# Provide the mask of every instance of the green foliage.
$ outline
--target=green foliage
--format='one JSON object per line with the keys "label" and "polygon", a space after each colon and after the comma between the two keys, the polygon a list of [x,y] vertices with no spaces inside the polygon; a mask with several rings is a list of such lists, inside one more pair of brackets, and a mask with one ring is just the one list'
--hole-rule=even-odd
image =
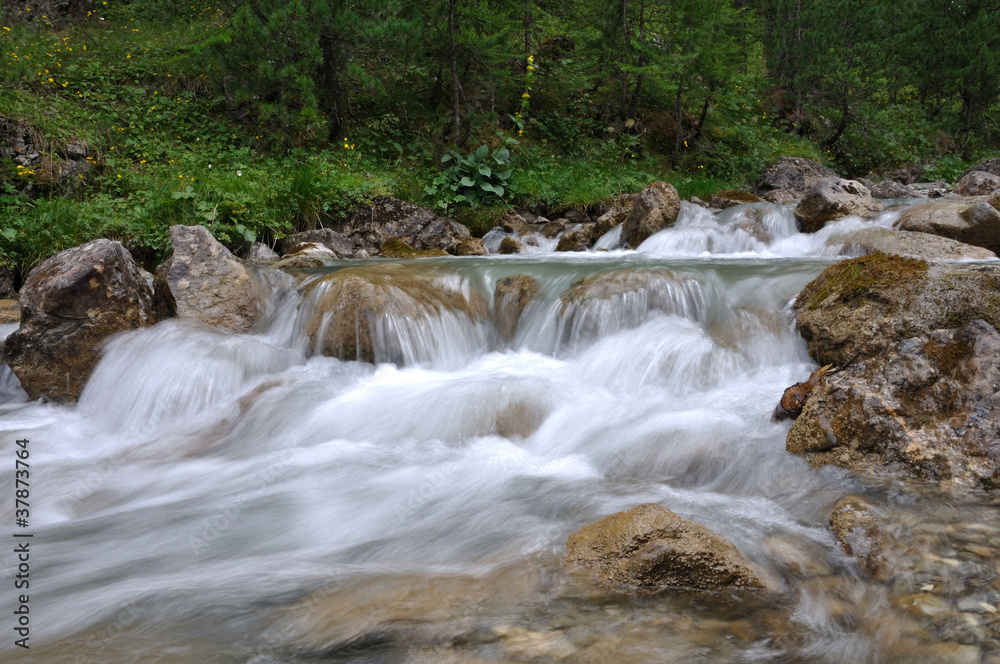
{"label": "green foliage", "polygon": [[491,152],[488,145],[483,144],[474,152],[464,155],[450,148],[440,161],[444,164],[449,164],[425,191],[435,202],[435,206],[447,210],[449,206],[455,203],[464,203],[473,207],[483,202],[496,202],[503,198],[507,190],[512,171],[509,167],[512,157],[509,149],[505,146],[497,147]]}

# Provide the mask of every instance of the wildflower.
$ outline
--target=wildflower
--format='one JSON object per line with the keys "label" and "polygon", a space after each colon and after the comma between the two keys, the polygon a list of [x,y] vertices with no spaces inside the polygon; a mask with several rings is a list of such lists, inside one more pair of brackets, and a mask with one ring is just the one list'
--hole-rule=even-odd
{"label": "wildflower", "polygon": [[530,94],[528,92],[524,92],[521,96],[526,99],[529,98],[530,98]]}
{"label": "wildflower", "polygon": [[237,170],[237,176],[240,177],[242,176],[242,172],[241,170]]}

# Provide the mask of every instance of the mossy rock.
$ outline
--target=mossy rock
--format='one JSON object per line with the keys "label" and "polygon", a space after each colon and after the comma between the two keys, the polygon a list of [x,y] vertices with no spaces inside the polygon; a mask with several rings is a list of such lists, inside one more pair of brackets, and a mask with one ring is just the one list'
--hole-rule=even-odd
{"label": "mossy rock", "polygon": [[434,249],[416,250],[405,242],[399,238],[393,237],[388,239],[383,243],[381,251],[382,257],[387,258],[407,259],[412,258],[441,257],[450,255],[446,251],[438,249]]}
{"label": "mossy rock", "polygon": [[1000,266],[929,263],[921,260],[879,253],[838,263],[828,268],[799,293],[795,307],[800,332],[808,343],[810,355],[820,364],[842,365],[859,355],[863,357],[877,355],[893,344],[937,329],[954,329],[979,318],[996,327],[1000,324]]}

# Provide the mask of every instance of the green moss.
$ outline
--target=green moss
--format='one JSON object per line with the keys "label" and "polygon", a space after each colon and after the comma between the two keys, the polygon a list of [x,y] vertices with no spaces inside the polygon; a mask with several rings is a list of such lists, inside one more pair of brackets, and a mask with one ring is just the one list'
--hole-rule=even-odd
{"label": "green moss", "polygon": [[[843,304],[860,300],[873,299],[885,302],[884,291],[911,286],[924,280],[929,267],[924,260],[908,258],[876,252],[856,259],[847,260],[832,266],[826,270],[815,280],[808,285],[807,309],[815,310],[829,298],[836,295],[839,303]],[[892,305],[888,309],[898,309],[902,302],[897,300],[886,304]]]}
{"label": "green moss", "polygon": [[449,256],[447,252],[438,249],[420,250],[415,249],[399,238],[393,237],[386,240],[382,247],[382,257],[387,258],[419,258]]}

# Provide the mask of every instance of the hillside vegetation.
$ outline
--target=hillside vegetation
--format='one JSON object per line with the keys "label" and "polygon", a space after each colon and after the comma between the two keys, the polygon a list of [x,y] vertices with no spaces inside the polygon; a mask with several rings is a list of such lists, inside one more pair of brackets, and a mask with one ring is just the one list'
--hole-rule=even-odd
{"label": "hillside vegetation", "polygon": [[[233,250],[336,221],[352,208],[384,193],[432,206],[483,232],[511,205],[540,209],[586,206],[663,178],[673,183],[684,197],[751,185],[758,172],[782,155],[807,156],[854,178],[919,165],[923,179],[953,178],[1000,145],[1000,7],[990,3],[921,0],[913,2],[827,0],[810,4],[785,0],[677,0],[670,3],[512,0],[231,0],[175,3],[162,0],[14,0],[4,3],[0,48],[0,241],[0,261],[23,272],[48,255],[96,237],[120,238],[139,260],[153,266],[169,248],[169,225],[202,223]],[[36,156],[25,165],[14,160],[14,136],[28,136]]]}

